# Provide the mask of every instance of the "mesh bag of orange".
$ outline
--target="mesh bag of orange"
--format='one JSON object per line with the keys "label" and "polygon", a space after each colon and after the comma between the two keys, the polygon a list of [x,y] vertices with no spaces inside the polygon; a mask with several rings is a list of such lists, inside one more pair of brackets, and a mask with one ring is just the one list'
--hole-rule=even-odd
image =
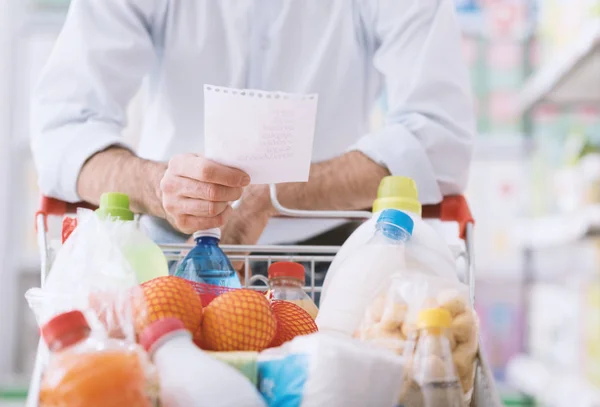
{"label": "mesh bag of orange", "polygon": [[218,351],[261,351],[267,348],[281,345],[299,335],[309,334],[317,331],[317,327],[312,317],[303,309],[295,304],[285,301],[269,301],[263,292],[247,289],[233,289],[196,283],[174,276],[156,278],[141,285],[145,300],[145,310],[137,321],[137,333],[141,332],[145,326],[157,320],[168,317],[173,317],[181,320],[189,331],[193,333],[195,343],[205,350]]}

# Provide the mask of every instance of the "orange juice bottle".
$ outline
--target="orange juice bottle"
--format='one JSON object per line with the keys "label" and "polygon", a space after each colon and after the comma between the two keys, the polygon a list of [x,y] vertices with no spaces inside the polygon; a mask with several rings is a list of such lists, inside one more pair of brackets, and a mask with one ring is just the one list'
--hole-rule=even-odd
{"label": "orange juice bottle", "polygon": [[42,327],[42,335],[52,353],[49,364],[43,376],[40,393],[40,407],[57,407],[61,406],[78,407],[151,407],[154,403],[148,393],[148,385],[143,357],[147,356],[136,348],[122,341],[110,340],[99,340],[90,336],[91,330],[83,314],[78,310],[59,315]]}
{"label": "orange juice bottle", "polygon": [[282,300],[294,303],[305,310],[315,320],[318,313],[318,309],[314,302],[306,293],[303,288],[305,281],[305,269],[301,264],[292,262],[279,262],[271,264],[268,270],[269,285],[268,300]]}

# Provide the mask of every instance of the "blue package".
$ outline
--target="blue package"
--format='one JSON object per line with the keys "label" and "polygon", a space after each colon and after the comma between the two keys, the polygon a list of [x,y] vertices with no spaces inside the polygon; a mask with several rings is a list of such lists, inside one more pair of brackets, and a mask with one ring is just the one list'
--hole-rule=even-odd
{"label": "blue package", "polygon": [[309,356],[302,354],[296,354],[280,358],[276,358],[268,360],[258,361],[259,389],[269,407],[298,407],[301,405],[304,389],[308,375],[308,370]]}

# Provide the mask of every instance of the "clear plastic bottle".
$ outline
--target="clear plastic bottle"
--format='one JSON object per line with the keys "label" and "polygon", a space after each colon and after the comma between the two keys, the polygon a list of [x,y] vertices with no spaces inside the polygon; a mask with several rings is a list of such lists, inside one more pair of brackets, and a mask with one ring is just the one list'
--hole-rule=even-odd
{"label": "clear plastic bottle", "polygon": [[269,283],[269,287],[268,298],[275,300],[283,300],[294,303],[305,310],[315,320],[318,313],[318,308],[310,297],[306,293],[303,288],[305,284],[305,269],[301,264],[292,262],[279,262],[271,264],[268,271]]}
{"label": "clear plastic bottle", "polygon": [[234,368],[214,358],[193,344],[191,335],[184,327],[182,322],[174,318],[165,318],[151,324],[141,335],[140,342],[149,353],[157,368],[160,381],[160,399],[162,407],[225,407],[232,406],[255,407],[265,407],[264,402],[256,387],[247,378]]}
{"label": "clear plastic bottle", "polygon": [[419,334],[413,360],[413,377],[420,390],[424,407],[465,407],[465,400],[461,384],[455,369],[448,334],[452,319],[450,314],[446,309],[435,308],[421,311],[418,318]]}
{"label": "clear plastic bottle", "polygon": [[100,205],[96,212],[101,218],[114,220],[114,238],[119,241],[123,254],[135,272],[139,284],[141,284],[152,279],[168,275],[168,266],[166,258],[159,246],[138,229],[138,225],[134,221],[134,215],[129,206],[130,204],[128,196],[124,194],[111,192],[102,194]]}
{"label": "clear plastic bottle", "polygon": [[390,277],[395,273],[400,272],[406,268],[405,251],[405,244],[410,239],[414,224],[410,216],[401,211],[393,209],[387,209],[382,212],[377,221],[375,233],[367,243],[357,247],[349,257],[340,265],[335,278],[331,281],[327,297],[322,298],[318,317],[316,322],[320,331],[340,333],[351,337],[358,328],[363,317],[365,310],[384,284],[389,281]]}
{"label": "clear plastic bottle", "polygon": [[241,283],[238,275],[228,258],[219,246],[221,231],[217,228],[195,232],[193,236],[196,243],[196,245],[186,256],[179,265],[174,275],[195,282],[230,288],[241,288]]}
{"label": "clear plastic bottle", "polygon": [[91,329],[81,311],[71,311],[57,316],[42,327],[42,335],[52,353],[43,377],[40,392],[40,407],[102,407],[115,406],[150,407],[154,405],[155,399],[153,388],[157,386],[154,375],[154,369],[144,351],[136,345],[131,345],[119,340],[90,337]]}

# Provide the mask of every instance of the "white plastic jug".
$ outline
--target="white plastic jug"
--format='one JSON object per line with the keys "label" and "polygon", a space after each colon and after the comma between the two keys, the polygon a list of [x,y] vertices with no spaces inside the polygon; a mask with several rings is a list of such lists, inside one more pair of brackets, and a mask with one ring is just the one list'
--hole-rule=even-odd
{"label": "white plastic jug", "polygon": [[149,353],[158,370],[160,382],[160,399],[162,407],[228,407],[232,406],[247,407],[266,407],[264,400],[252,383],[236,369],[210,356],[192,343],[191,334],[185,330],[182,322],[173,318],[166,318],[155,322],[148,327],[141,336],[140,342]]}
{"label": "white plastic jug", "polygon": [[322,303],[328,295],[330,284],[335,278],[344,260],[362,246],[374,235],[377,221],[383,210],[388,209],[395,209],[400,210],[410,216],[414,223],[414,227],[411,238],[406,243],[406,267],[415,270],[434,275],[457,279],[455,258],[444,238],[426,222],[421,217],[421,205],[418,200],[418,195],[415,182],[411,178],[399,176],[387,176],[381,182],[378,192],[378,197],[373,206],[373,216],[359,227],[345,242],[336,256],[329,269],[323,285],[321,299]]}
{"label": "white plastic jug", "polygon": [[381,288],[381,285],[388,281],[391,276],[406,269],[405,256],[405,244],[410,238],[414,223],[408,215],[401,211],[393,209],[387,209],[382,212],[377,221],[375,234],[365,245],[360,247],[343,262],[335,279],[331,281],[327,297],[322,299],[320,309],[316,321],[320,331],[352,336],[358,327],[364,315],[365,310]]}

